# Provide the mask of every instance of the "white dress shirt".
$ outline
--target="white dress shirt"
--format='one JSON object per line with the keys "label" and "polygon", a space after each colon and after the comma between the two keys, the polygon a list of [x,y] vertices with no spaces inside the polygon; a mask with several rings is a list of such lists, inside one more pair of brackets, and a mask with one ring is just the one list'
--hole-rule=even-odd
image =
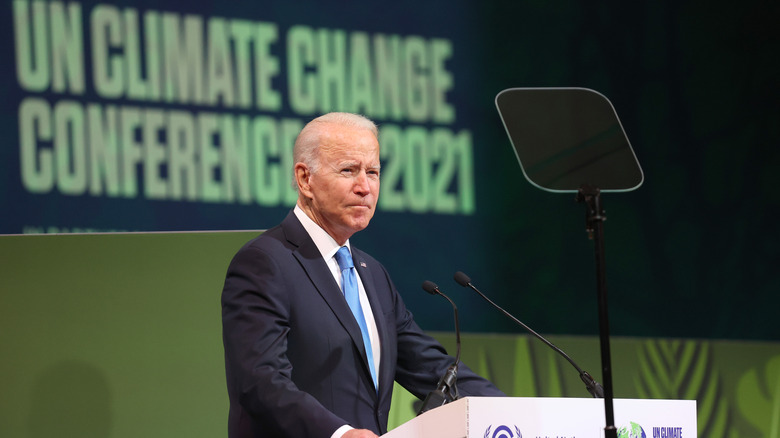
{"label": "white dress shirt", "polygon": [[[294,209],[294,213],[316,245],[333,276],[335,281],[341,288],[341,271],[335,256],[340,246],[330,235],[310,218],[306,214],[297,204]],[[372,350],[375,369],[379,376],[381,347],[376,324],[371,307],[366,294],[365,289],[357,269],[355,269],[359,291],[359,298],[366,322]],[[352,428],[348,425],[344,425],[333,434],[331,438],[339,438],[348,430]],[[351,250],[349,240],[344,245]]]}

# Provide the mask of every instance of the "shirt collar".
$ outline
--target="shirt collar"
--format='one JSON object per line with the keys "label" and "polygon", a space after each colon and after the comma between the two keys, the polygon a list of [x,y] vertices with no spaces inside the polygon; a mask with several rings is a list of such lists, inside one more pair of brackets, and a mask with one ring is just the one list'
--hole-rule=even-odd
{"label": "shirt collar", "polygon": [[[321,254],[324,260],[328,260],[334,257],[336,253],[341,246],[323,229],[317,224],[296,204],[293,211],[298,219],[314,242]],[[352,250],[348,239],[343,246],[347,246],[351,251]]]}

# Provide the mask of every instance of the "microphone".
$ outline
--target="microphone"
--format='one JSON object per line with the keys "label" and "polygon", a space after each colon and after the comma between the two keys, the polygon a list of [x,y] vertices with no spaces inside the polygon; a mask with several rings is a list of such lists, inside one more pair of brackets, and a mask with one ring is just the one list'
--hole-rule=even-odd
{"label": "microphone", "polygon": [[453,308],[456,333],[456,355],[454,363],[450,365],[446,372],[439,381],[436,389],[427,395],[417,415],[419,415],[427,411],[458,399],[459,397],[456,382],[461,350],[460,332],[457,306],[447,295],[443,294],[435,283],[426,280],[422,285],[423,290],[432,295],[440,295],[449,301]]}
{"label": "microphone", "polygon": [[460,285],[472,289],[479,294],[482,298],[509,318],[546,344],[562,356],[576,369],[588,392],[595,398],[604,398],[604,387],[599,383],[588,373],[580,368],[566,353],[529,327],[492,301],[474,286],[471,282],[471,279],[464,273],[459,271],[454,274],[455,281]]}

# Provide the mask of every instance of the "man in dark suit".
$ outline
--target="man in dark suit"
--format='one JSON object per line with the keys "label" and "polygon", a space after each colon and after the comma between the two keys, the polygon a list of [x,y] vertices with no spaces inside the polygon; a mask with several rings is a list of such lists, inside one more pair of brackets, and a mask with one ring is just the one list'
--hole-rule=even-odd
{"label": "man in dark suit", "polygon": [[[224,345],[228,391],[230,400],[229,431],[230,438],[266,437],[347,438],[375,437],[386,431],[394,380],[421,399],[436,388],[436,384],[454,359],[416,324],[383,266],[370,256],[349,245],[349,237],[367,226],[375,211],[379,189],[380,160],[377,127],[369,120],[353,114],[329,113],[307,124],[296,139],[294,154],[294,182],[300,195],[296,206],[280,224],[244,245],[229,265],[222,296]],[[489,382],[462,365],[457,379],[461,395],[504,395]]]}

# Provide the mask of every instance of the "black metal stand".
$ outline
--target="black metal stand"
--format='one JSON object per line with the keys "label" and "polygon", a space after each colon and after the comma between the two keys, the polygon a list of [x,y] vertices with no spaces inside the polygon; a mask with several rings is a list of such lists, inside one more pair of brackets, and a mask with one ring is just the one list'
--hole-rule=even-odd
{"label": "black metal stand", "polygon": [[599,319],[601,355],[602,366],[606,423],[605,432],[605,438],[617,438],[617,431],[614,423],[613,392],[609,335],[609,330],[604,250],[604,235],[603,222],[607,219],[601,205],[600,188],[584,185],[579,189],[576,201],[586,204],[586,229],[589,239],[594,241],[597,283]]}

